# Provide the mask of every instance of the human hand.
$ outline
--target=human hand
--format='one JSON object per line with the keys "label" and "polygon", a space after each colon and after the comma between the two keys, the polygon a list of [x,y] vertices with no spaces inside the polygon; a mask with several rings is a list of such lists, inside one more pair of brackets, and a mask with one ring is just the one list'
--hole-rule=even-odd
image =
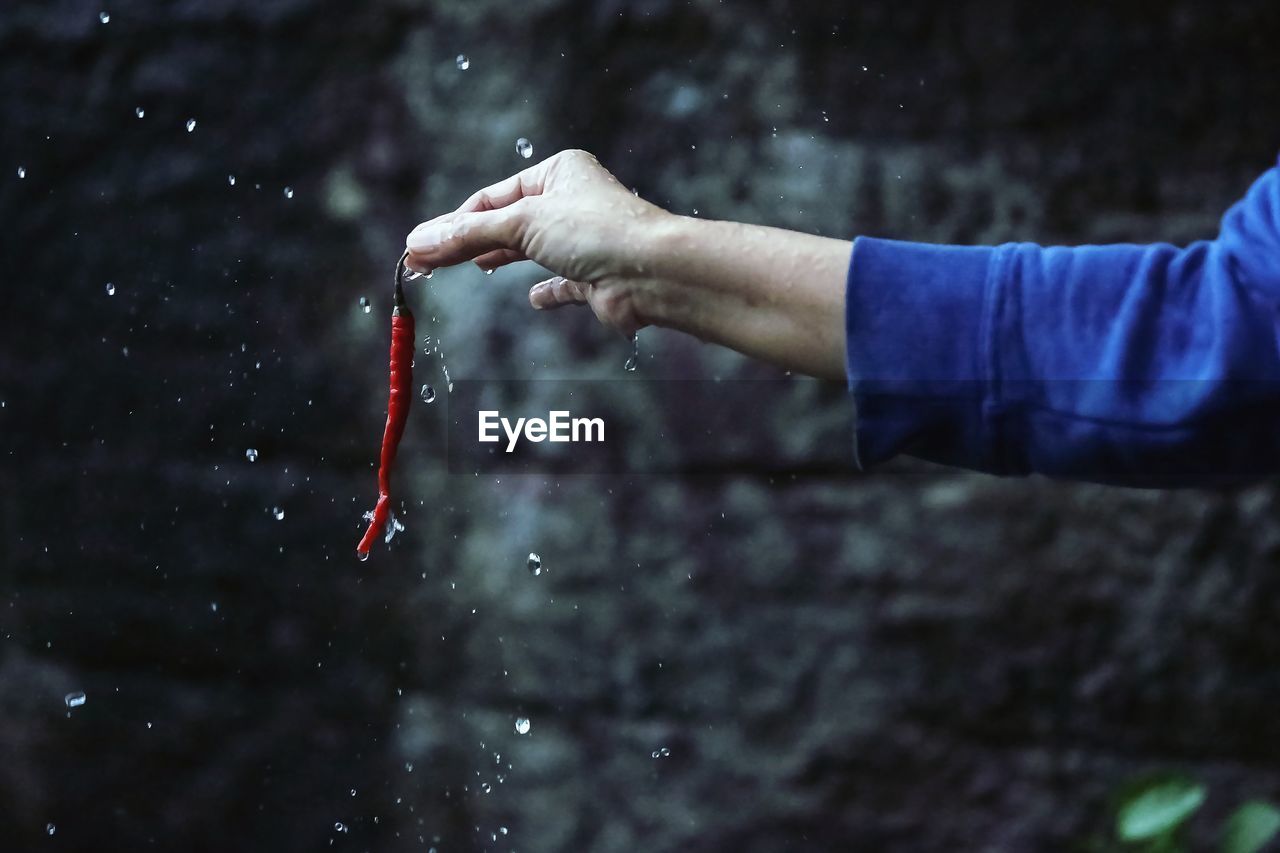
{"label": "human hand", "polygon": [[476,192],[454,211],[418,225],[407,237],[408,267],[422,273],[471,260],[487,271],[520,260],[533,260],[557,275],[533,285],[528,295],[535,309],[549,309],[571,304],[588,304],[600,321],[627,335],[654,321],[645,309],[663,283],[652,271],[648,258],[652,237],[671,215],[631,193],[590,154],[583,150],[563,151],[513,176]]}

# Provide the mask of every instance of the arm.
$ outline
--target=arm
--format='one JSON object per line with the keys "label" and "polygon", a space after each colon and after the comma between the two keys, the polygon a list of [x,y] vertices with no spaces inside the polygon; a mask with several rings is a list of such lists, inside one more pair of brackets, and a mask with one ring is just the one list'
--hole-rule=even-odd
{"label": "arm", "polygon": [[528,298],[535,309],[548,309],[572,304],[589,305],[601,321],[627,335],[649,324],[677,329],[771,363],[825,378],[844,379],[844,296],[851,243],[767,227],[674,216],[632,195],[587,153],[569,150],[473,195],[458,210],[419,225],[408,237],[409,265],[420,272],[473,259],[486,270],[528,258],[559,274],[533,286]]}
{"label": "arm", "polygon": [[[1040,472],[1057,476],[1144,485],[1203,485],[1275,474],[1280,468],[1280,236],[1280,176],[1273,168],[1225,215],[1219,237],[1180,248],[1168,244],[1054,247],[1025,244],[963,248],[859,239],[851,263],[847,314],[850,384],[858,403],[859,447],[864,463],[903,453],[998,473]],[[895,344],[909,322],[916,331],[916,344],[907,351]]]}

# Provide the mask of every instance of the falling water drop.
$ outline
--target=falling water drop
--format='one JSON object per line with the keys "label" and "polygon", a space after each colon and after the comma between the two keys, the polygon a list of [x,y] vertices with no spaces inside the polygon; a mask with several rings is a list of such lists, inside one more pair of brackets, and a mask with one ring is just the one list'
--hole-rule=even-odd
{"label": "falling water drop", "polygon": [[339,821],[334,823],[334,830],[344,834],[348,832],[348,827],[343,823]]}
{"label": "falling water drop", "polygon": [[516,142],[516,151],[522,158],[529,159],[533,154],[533,145],[527,138],[521,137]]}
{"label": "falling water drop", "polygon": [[186,123],[185,127],[187,132],[189,133],[193,132],[196,127],[197,123],[196,118],[189,118]]}
{"label": "falling water drop", "polygon": [[140,119],[145,116],[145,110],[142,106],[135,107],[135,113],[136,117]]}
{"label": "falling water drop", "polygon": [[356,555],[360,562],[366,562],[369,558],[369,551],[361,551],[357,550]]}
{"label": "falling water drop", "polygon": [[231,187],[236,185],[236,176],[229,174],[228,177],[228,183]]}
{"label": "falling water drop", "polygon": [[279,506],[275,506],[271,511],[273,516],[277,521],[281,521],[285,516],[285,510]]}
{"label": "falling water drop", "polygon": [[531,727],[531,723],[529,719],[524,717],[518,717],[515,721],[514,727],[516,732],[519,734],[524,735],[529,733]]}
{"label": "falling water drop", "polygon": [[638,332],[634,332],[632,339],[633,346],[631,355],[624,364],[624,369],[628,372],[633,372],[637,369],[639,357],[638,344]]}
{"label": "falling water drop", "polygon": [[455,61],[457,69],[464,71],[470,68],[470,59],[464,54],[458,54]]}
{"label": "falling water drop", "polygon": [[87,700],[86,694],[81,691],[76,691],[65,694],[64,699],[65,707],[72,708],[83,706]]}
{"label": "falling water drop", "polygon": [[664,747],[659,749],[652,752],[651,757],[655,759],[660,758],[669,757],[670,753],[669,748]]}
{"label": "falling water drop", "polygon": [[108,281],[105,286],[105,291],[108,296],[114,296],[116,291],[114,284]]}
{"label": "falling water drop", "polygon": [[103,11],[98,15],[99,19],[102,24],[107,24],[110,20],[110,15],[107,11]]}
{"label": "falling water drop", "polygon": [[56,830],[56,825],[51,822],[46,824],[46,831],[47,835],[51,836],[55,834]]}
{"label": "falling water drop", "polygon": [[369,314],[371,311],[371,304],[369,299],[362,295],[359,299],[359,305],[365,314]]}
{"label": "falling water drop", "polygon": [[283,189],[283,193],[286,199],[292,199],[294,195],[294,191],[291,187],[287,186]]}
{"label": "falling water drop", "polygon": [[528,556],[527,563],[527,567],[530,573],[535,577],[540,575],[542,571],[542,562],[539,555],[537,553],[531,552]]}
{"label": "falling water drop", "polygon": [[248,448],[245,452],[246,459],[250,462],[256,462],[259,454],[257,449],[253,448]]}
{"label": "falling water drop", "polygon": [[25,179],[26,175],[26,170],[24,166],[19,166],[17,169],[17,175],[19,179]]}
{"label": "falling water drop", "polygon": [[421,389],[421,398],[424,403],[432,403],[436,398],[436,391],[431,385],[423,385]]}

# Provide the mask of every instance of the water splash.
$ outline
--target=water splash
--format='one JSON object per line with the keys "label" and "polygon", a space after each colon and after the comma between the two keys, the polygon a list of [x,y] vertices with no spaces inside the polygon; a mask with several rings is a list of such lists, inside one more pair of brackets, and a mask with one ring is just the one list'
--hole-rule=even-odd
{"label": "water splash", "polygon": [[394,512],[391,512],[386,527],[384,538],[384,543],[389,544],[397,533],[405,530],[405,526],[396,516]]}
{"label": "water splash", "polygon": [[638,332],[634,332],[632,338],[632,352],[630,356],[624,364],[624,369],[628,372],[633,372],[637,369],[639,360],[638,339]]}

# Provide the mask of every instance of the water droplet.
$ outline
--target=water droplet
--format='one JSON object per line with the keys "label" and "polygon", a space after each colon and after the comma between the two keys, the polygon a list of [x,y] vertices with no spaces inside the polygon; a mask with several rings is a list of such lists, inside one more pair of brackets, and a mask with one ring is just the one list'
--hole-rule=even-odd
{"label": "water droplet", "polygon": [[529,733],[532,724],[528,718],[520,717],[515,720],[514,729],[519,734],[524,735]]}
{"label": "water droplet", "polygon": [[290,187],[286,186],[283,191],[283,193],[286,199],[292,199],[294,195],[294,190]]}
{"label": "water droplet", "polygon": [[46,824],[46,833],[50,836],[54,835],[56,831],[56,827],[54,823],[51,822]]}
{"label": "water droplet", "polygon": [[65,694],[64,699],[65,705],[69,708],[73,708],[83,706],[87,700],[85,693],[81,691],[75,691]]}
{"label": "water droplet", "polygon": [[276,521],[281,521],[285,516],[285,512],[283,508],[279,506],[274,506],[271,512]]}
{"label": "water droplet", "polygon": [[218,606],[217,602],[211,602],[210,606],[211,612],[218,613]]}
{"label": "water droplet", "polygon": [[107,24],[110,20],[110,15],[107,11],[102,11],[99,15],[99,19],[102,24]]}
{"label": "water droplet", "polygon": [[664,747],[652,752],[651,757],[655,759],[669,757],[670,753],[669,748]]}
{"label": "water droplet", "polygon": [[455,61],[457,69],[464,71],[470,68],[470,59],[464,54],[458,54]]}
{"label": "water droplet", "polygon": [[412,773],[414,769],[414,765],[410,762],[406,762],[404,766],[406,772]]}
{"label": "water droplet", "polygon": [[105,291],[108,296],[114,296],[116,291],[114,284],[108,281],[105,286]]}
{"label": "water droplet", "polygon": [[516,142],[516,152],[523,158],[527,159],[533,156],[533,145],[527,138],[521,137]]}
{"label": "water droplet", "polygon": [[371,311],[371,304],[369,299],[362,295],[359,299],[359,304],[365,314],[369,314]]}
{"label": "water droplet", "polygon": [[19,166],[17,169],[17,175],[19,179],[25,179],[26,175],[26,170],[24,166]]}
{"label": "water droplet", "polygon": [[638,332],[633,333],[632,342],[633,346],[631,355],[624,364],[624,369],[628,372],[633,372],[637,369],[639,357],[638,344]]}
{"label": "water droplet", "polygon": [[348,832],[348,827],[343,823],[339,821],[334,823],[334,830],[344,834]]}
{"label": "water droplet", "polygon": [[236,176],[229,174],[228,177],[228,183],[231,187],[236,185]]}
{"label": "water droplet", "polygon": [[145,111],[143,107],[139,106],[135,108],[135,113],[136,117],[140,119],[145,116]]}
{"label": "water droplet", "polygon": [[197,123],[196,118],[189,118],[186,123],[185,127],[187,132],[189,133],[193,132],[196,127]]}
{"label": "water droplet", "polygon": [[535,576],[539,576],[542,571],[542,564],[540,556],[537,553],[531,552],[528,557],[527,562],[527,566],[530,573]]}
{"label": "water droplet", "polygon": [[436,391],[431,385],[423,385],[421,389],[421,398],[424,403],[432,403],[436,398]]}
{"label": "water droplet", "polygon": [[499,830],[501,834],[505,836],[509,834],[509,831],[507,827],[503,826]]}
{"label": "water droplet", "polygon": [[256,462],[259,454],[257,449],[253,448],[248,448],[245,452],[246,459],[250,462]]}
{"label": "water droplet", "polygon": [[487,275],[491,275],[493,274],[495,270],[493,268],[489,268],[484,270],[484,274]]}
{"label": "water droplet", "polygon": [[369,558],[369,551],[361,551],[357,550],[356,555],[360,562],[366,562]]}

